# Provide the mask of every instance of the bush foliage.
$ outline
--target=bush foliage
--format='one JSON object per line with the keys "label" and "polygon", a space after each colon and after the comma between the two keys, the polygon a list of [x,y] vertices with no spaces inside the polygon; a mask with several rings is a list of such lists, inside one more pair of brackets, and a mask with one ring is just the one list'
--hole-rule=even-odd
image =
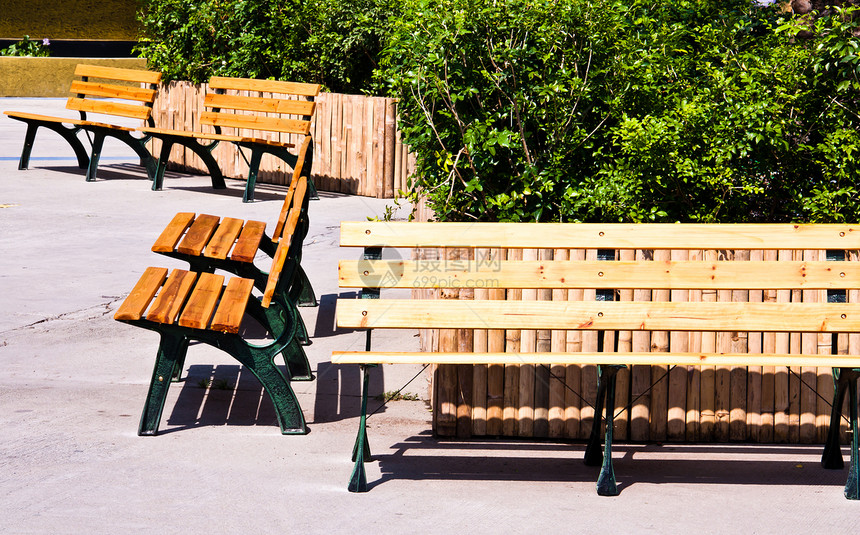
{"label": "bush foliage", "polygon": [[202,82],[214,75],[259,78],[273,78],[319,83],[334,91],[359,92],[369,87],[381,48],[382,37],[388,26],[386,18],[396,10],[397,3],[390,0],[142,0],[143,7],[139,16],[143,33],[136,51],[148,59],[154,67],[162,71],[166,80],[184,80]]}
{"label": "bush foliage", "polygon": [[440,220],[579,221],[858,221],[860,208],[857,197],[860,47],[857,8],[836,9],[818,17],[791,17],[774,4],[744,0],[260,0],[144,0],[141,22],[145,33],[138,50],[169,78],[203,81],[214,75],[288,79],[323,83],[330,91],[387,93],[400,99],[400,126],[418,161],[412,191],[424,194]]}
{"label": "bush foliage", "polygon": [[858,221],[856,149],[858,135],[856,23],[843,12],[816,20],[812,39],[798,39],[798,32],[810,30],[807,19],[789,19],[775,7],[761,7],[744,0],[692,1],[507,0],[423,0],[406,4],[402,18],[394,25],[384,64],[388,81],[401,102],[401,122],[406,139],[419,157],[415,183],[427,196],[440,220],[663,221]]}

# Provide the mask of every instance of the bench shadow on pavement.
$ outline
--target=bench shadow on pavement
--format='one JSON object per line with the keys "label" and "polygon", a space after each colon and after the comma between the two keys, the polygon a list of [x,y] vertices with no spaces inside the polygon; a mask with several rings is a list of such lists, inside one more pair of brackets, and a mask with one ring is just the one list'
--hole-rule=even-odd
{"label": "bench shadow on pavement", "polygon": [[[779,486],[792,485],[833,487],[825,490],[840,496],[845,483],[847,468],[840,470],[827,470],[820,466],[821,445],[792,446],[746,445],[739,447],[729,444],[709,445],[705,444],[672,446],[615,444],[613,459],[619,491],[642,484],[667,484]],[[600,468],[586,466],[583,462],[586,443],[533,442],[504,439],[471,439],[467,441],[437,439],[428,431],[391,446],[388,450],[372,450],[374,462],[378,462],[381,473],[380,479],[368,482],[369,489],[392,480],[565,482],[596,484]],[[740,453],[761,456],[755,459],[719,459],[714,457]],[[797,460],[770,460],[767,455],[799,455]],[[652,454],[667,453],[655,459]],[[689,453],[697,453],[697,458],[691,459]],[[523,456],[524,451],[533,455]],[[682,455],[686,458],[671,458]]]}

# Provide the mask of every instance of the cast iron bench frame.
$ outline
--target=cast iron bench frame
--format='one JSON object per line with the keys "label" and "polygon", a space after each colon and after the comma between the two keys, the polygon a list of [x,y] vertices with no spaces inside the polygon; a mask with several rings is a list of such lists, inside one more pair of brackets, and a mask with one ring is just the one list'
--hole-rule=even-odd
{"label": "cast iron bench frame", "polygon": [[341,224],[341,246],[365,247],[364,260],[339,262],[340,287],[362,289],[362,299],[338,299],[337,326],[368,330],[367,351],[333,352],[332,363],[361,363],[364,375],[360,426],[353,453],[355,465],[348,489],[356,493],[368,490],[363,463],[370,459],[366,427],[368,367],[384,363],[466,364],[590,364],[598,366],[598,393],[595,415],[605,414],[604,449],[600,448],[602,418],[596,416],[585,455],[585,464],[602,467],[596,487],[599,495],[618,495],[611,454],[612,450],[616,371],[629,364],[699,366],[821,366],[834,368],[835,394],[822,464],[826,468],[843,468],[839,430],[844,398],[849,397],[850,467],[844,495],[849,499],[860,500],[860,456],[858,452],[857,381],[860,376],[860,355],[654,352],[528,353],[396,352],[371,351],[370,332],[377,328],[440,329],[523,329],[653,331],[860,333],[860,303],[793,302],[789,303],[720,302],[510,301],[378,299],[380,288],[451,288],[484,287],[492,280],[493,288],[636,289],[735,289],[762,290],[785,289],[860,289],[860,262],[749,261],[745,262],[676,261],[502,261],[490,270],[471,265],[446,271],[428,284],[428,261],[381,260],[382,247],[436,248],[592,249],[841,250],[860,250],[860,226],[769,224],[710,225],[692,224],[462,223],[349,222]]}

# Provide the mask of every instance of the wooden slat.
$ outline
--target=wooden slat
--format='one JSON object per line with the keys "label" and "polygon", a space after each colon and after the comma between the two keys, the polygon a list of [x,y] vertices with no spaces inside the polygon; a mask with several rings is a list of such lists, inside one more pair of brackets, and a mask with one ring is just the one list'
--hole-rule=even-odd
{"label": "wooden slat", "polygon": [[151,84],[157,84],[161,81],[162,73],[157,71],[151,71],[135,69],[128,69],[95,65],[77,64],[75,71],[75,76],[117,80],[132,82]]}
{"label": "wooden slat", "polygon": [[435,246],[467,247],[550,248],[566,243],[585,248],[614,249],[695,249],[705,243],[712,249],[823,249],[860,249],[860,226],[833,224],[800,225],[788,224],[660,224],[491,223],[342,222],[341,227],[341,246],[378,246],[383,244],[398,247]]}
{"label": "wooden slat", "polygon": [[305,176],[299,177],[293,200],[294,205],[289,214],[284,228],[283,235],[276,251],[270,271],[262,301],[263,307],[268,307],[272,299],[288,254],[292,236],[298,222],[301,212],[302,200],[306,196],[307,181]]}
{"label": "wooden slat", "polygon": [[157,239],[151,250],[154,252],[172,252],[188,227],[193,223],[196,213],[178,212]]}
{"label": "wooden slat", "polygon": [[197,277],[196,273],[178,269],[174,269],[163,286],[147,315],[147,319],[158,323],[167,324],[173,324],[182,308],[188,295],[192,288]]}
{"label": "wooden slat", "polygon": [[251,97],[223,94],[209,93],[205,96],[204,105],[209,108],[228,109],[294,115],[309,116],[314,114],[315,102],[304,100]]}
{"label": "wooden slat", "polygon": [[210,329],[216,331],[235,334],[239,332],[244,314],[255,282],[251,279],[234,277],[230,279],[227,284],[216,312],[212,320]]}
{"label": "wooden slat", "polygon": [[167,269],[158,267],[148,267],[133,288],[129,295],[120,306],[115,314],[114,318],[118,320],[136,320],[140,319],[151,301],[167,276]]}
{"label": "wooden slat", "polygon": [[118,98],[149,103],[153,102],[156,94],[156,90],[148,88],[93,82],[86,82],[75,80],[71,83],[70,93],[112,98]]}
{"label": "wooden slat", "polygon": [[247,221],[244,226],[237,240],[230,257],[233,261],[248,262],[253,262],[266,228],[266,224],[258,221]]}
{"label": "wooden slat", "polygon": [[[311,142],[310,138],[306,137],[303,141],[298,153],[298,162],[294,170],[292,179],[283,203],[273,235],[273,241],[277,242],[281,239],[289,212],[294,204],[295,190],[299,183],[299,180],[307,170],[303,170],[304,161]],[[303,203],[303,198],[299,200]]]}
{"label": "wooden slat", "polygon": [[177,249],[178,252],[191,255],[200,255],[215,231],[220,218],[216,216],[205,214],[201,214],[195,220],[185,234]]}
{"label": "wooden slat", "polygon": [[778,354],[760,354],[686,353],[629,353],[593,352],[561,353],[508,353],[430,352],[332,351],[332,363],[341,364],[380,363],[403,364],[468,364],[520,364],[527,362],[534,364],[548,364],[557,363],[589,365],[608,364],[640,365],[721,366],[805,366],[854,367],[860,366],[860,355]]}
{"label": "wooden slat", "polygon": [[102,101],[91,99],[84,99],[72,97],[68,99],[66,107],[68,109],[110,115],[115,115],[143,120],[149,119],[152,109],[148,106],[120,103],[109,101]]}
{"label": "wooden slat", "polygon": [[339,300],[337,314],[338,326],[356,328],[485,328],[622,330],[705,330],[728,331],[749,329],[759,331],[851,332],[860,329],[860,305],[845,303],[790,303],[786,304],[725,302],[709,303],[638,303],[602,302],[593,303],[523,302],[476,302],[463,303],[455,301],[429,300],[418,306],[407,300],[382,299],[378,300]]}
{"label": "wooden slat", "polygon": [[224,127],[268,131],[274,131],[307,135],[309,133],[311,122],[306,120],[288,119],[250,115],[242,115],[227,113],[203,112],[200,117],[201,124]]}
{"label": "wooden slat", "polygon": [[469,288],[535,288],[662,289],[685,290],[706,288],[717,289],[837,289],[860,286],[860,267],[847,263],[836,264],[824,261],[777,262],[758,262],[644,261],[544,261],[503,262],[492,266],[467,266],[463,269],[439,268],[438,264],[425,260],[399,260],[355,261],[344,260],[339,263],[339,283],[341,287],[356,287],[413,288],[419,286]]}
{"label": "wooden slat", "polygon": [[205,257],[220,259],[226,259],[228,253],[232,247],[243,228],[243,220],[232,218],[224,218],[218,226],[216,231],[206,246],[203,253]]}
{"label": "wooden slat", "polygon": [[179,321],[180,326],[198,329],[204,329],[208,326],[223,288],[224,276],[208,273],[201,273],[197,283],[180,316]]}
{"label": "wooden slat", "polygon": [[317,84],[282,81],[241,78],[223,77],[212,77],[209,81],[209,86],[213,89],[259,91],[283,94],[293,94],[303,96],[315,96],[319,93],[321,86]]}

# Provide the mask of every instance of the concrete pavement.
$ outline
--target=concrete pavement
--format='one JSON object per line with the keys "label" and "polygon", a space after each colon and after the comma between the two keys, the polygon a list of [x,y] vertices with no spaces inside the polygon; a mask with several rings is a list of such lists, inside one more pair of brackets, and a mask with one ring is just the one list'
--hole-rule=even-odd
{"label": "concrete pavement", "polygon": [[[195,211],[274,223],[285,188],[260,185],[256,203],[241,204],[242,183],[228,180],[228,191],[212,191],[208,177],[168,174],[164,191],[154,193],[128,148],[108,140],[97,182],[86,183],[70,149],[52,132],[39,132],[29,171],[16,170],[25,126],[0,114],[0,459],[0,531],[7,533],[129,533],[158,530],[163,533],[451,533],[665,533],[687,531],[710,533],[796,533],[813,529],[825,533],[854,533],[860,516],[860,504],[841,497],[846,471],[825,471],[819,467],[820,447],[788,445],[618,445],[615,467],[622,492],[617,498],[599,498],[594,487],[598,470],[582,465],[584,444],[510,440],[436,441],[431,435],[426,401],[395,401],[369,420],[369,440],[376,460],[368,465],[370,493],[357,495],[345,491],[358,416],[359,372],[353,367],[331,365],[329,352],[363,344],[363,333],[334,331],[333,320],[337,260],[359,254],[338,248],[338,222],[382,215],[386,201],[322,193],[310,206],[311,227],[302,258],[322,306],[300,309],[314,340],[307,349],[317,380],[294,384],[311,431],[307,436],[281,436],[270,404],[255,381],[229,356],[201,343],[190,349],[183,382],[172,385],[158,437],[137,437],[136,430],[158,342],[156,334],[113,321],[113,313],[146,266],[183,267],[180,263],[148,251],[154,239],[176,211]],[[397,390],[421,368],[397,366],[380,369],[373,383],[377,392]],[[62,114],[62,99],[0,99],[0,109]],[[414,332],[382,333],[373,342],[380,348],[416,347]],[[428,380],[424,373],[406,389],[427,400]]]}

